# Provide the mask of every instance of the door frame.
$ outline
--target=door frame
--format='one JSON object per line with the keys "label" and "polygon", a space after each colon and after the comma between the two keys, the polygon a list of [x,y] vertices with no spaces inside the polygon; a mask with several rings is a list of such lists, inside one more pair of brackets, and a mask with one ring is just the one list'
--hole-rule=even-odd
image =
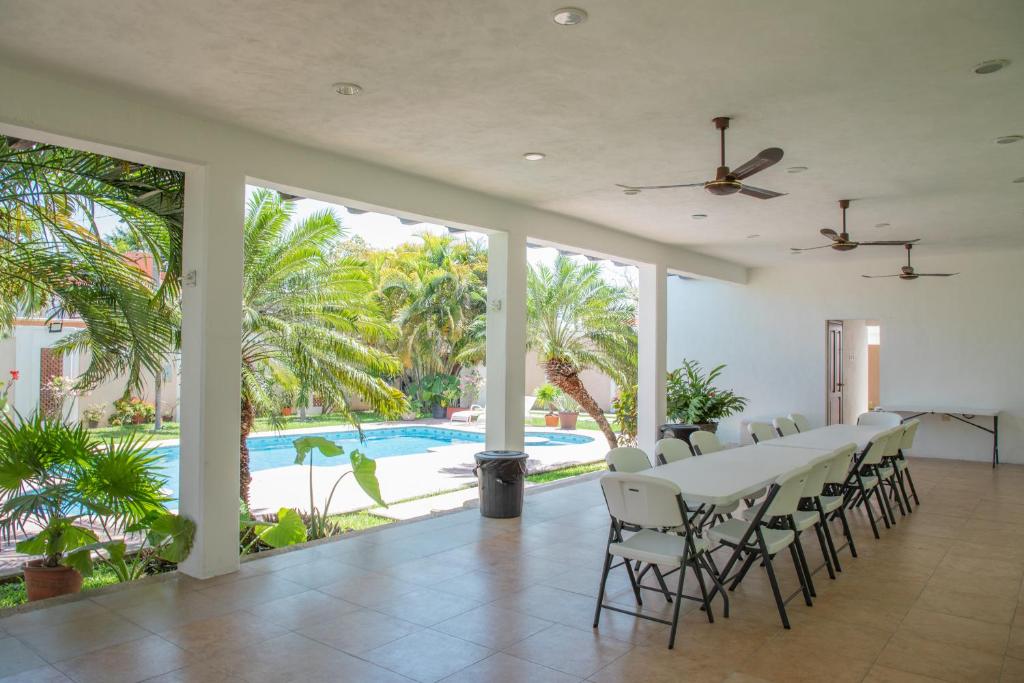
{"label": "door frame", "polygon": [[[844,401],[843,346],[843,320],[831,319],[826,321],[825,378],[826,402],[826,425],[843,424]],[[833,332],[838,329],[839,351],[833,355]],[[832,406],[833,394],[839,393],[837,415],[833,416]],[[837,388],[832,384],[833,374],[838,379],[837,383],[838,392],[833,389]]]}

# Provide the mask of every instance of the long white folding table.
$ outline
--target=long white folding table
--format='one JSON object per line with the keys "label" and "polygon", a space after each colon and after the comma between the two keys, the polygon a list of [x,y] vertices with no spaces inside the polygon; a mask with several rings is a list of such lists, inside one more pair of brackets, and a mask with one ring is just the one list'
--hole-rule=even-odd
{"label": "long white folding table", "polygon": [[[993,438],[992,463],[993,469],[999,462],[998,442],[999,434],[999,415],[1002,410],[990,408],[948,407],[919,404],[886,404],[881,410],[898,413],[913,413],[910,415],[902,417],[903,421],[928,414],[937,414],[944,415],[991,434]],[[989,428],[972,420],[978,417],[988,417],[992,419],[992,427]]]}
{"label": "long white folding table", "polygon": [[762,441],[759,445],[778,448],[790,448],[795,447],[834,450],[850,443],[856,444],[858,452],[863,451],[874,437],[879,433],[890,428],[878,425],[851,425],[841,424],[822,427],[779,438]]}
{"label": "long white folding table", "polygon": [[[832,449],[778,445],[770,447],[764,442],[690,458],[645,470],[642,474],[674,482],[680,489],[683,499],[690,503],[702,503],[712,505],[724,505],[740,500],[757,492],[773,483],[782,475],[804,467],[820,456],[828,454]],[[726,579],[753,533],[752,524],[720,573],[722,580]],[[709,602],[718,590],[716,585],[709,596]]]}

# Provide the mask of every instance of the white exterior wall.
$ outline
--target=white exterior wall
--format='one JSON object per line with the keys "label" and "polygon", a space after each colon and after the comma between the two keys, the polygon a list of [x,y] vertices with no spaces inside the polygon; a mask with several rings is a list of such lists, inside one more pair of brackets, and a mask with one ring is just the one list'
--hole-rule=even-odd
{"label": "white exterior wall", "polygon": [[[707,365],[729,364],[719,384],[751,399],[746,416],[768,416],[803,411],[816,426],[825,423],[825,320],[879,320],[884,348],[881,354],[881,402],[1000,408],[1000,453],[1002,462],[1024,463],[1024,364],[1020,360],[1024,327],[1024,272],[1019,267],[1024,251],[932,256],[923,248],[915,251],[915,266],[922,272],[961,272],[956,278],[863,280],[860,274],[896,271],[901,255],[868,263],[854,261],[817,264],[807,255],[800,266],[752,270],[747,287],[703,281],[669,281],[669,367],[675,367],[687,356]],[[925,416],[915,449],[918,454],[936,457],[987,460],[991,458],[991,436],[979,430],[934,416]],[[739,416],[722,423],[725,439],[738,441]]]}

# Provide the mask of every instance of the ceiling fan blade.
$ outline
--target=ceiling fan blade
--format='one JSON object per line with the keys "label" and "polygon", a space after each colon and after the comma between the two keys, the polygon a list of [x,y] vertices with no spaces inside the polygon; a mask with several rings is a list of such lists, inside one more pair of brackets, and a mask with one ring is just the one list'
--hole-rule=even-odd
{"label": "ceiling fan blade", "polygon": [[705,183],[701,182],[699,183],[665,185],[643,186],[635,186],[619,184],[616,184],[616,186],[626,190],[643,190],[668,189],[694,187],[703,187]]}
{"label": "ceiling fan blade", "polygon": [[785,193],[781,193],[765,189],[747,185],[743,185],[739,191],[739,193],[754,197],[760,199],[769,199],[785,195]]}
{"label": "ceiling fan blade", "polygon": [[738,180],[744,179],[770,167],[782,159],[784,153],[781,148],[767,148],[759,153],[753,158],[733,170],[730,174]]}
{"label": "ceiling fan blade", "polygon": [[830,228],[824,228],[820,230],[820,234],[821,234],[835,241],[838,241],[839,235],[836,231]]}
{"label": "ceiling fan blade", "polygon": [[860,241],[858,244],[872,246],[904,246],[907,244],[912,244],[921,240],[917,239],[909,240],[893,240],[871,241]]}
{"label": "ceiling fan blade", "polygon": [[790,247],[791,251],[796,251],[796,252],[813,250],[827,248],[831,248],[832,246],[830,243],[825,245],[818,246],[807,248],[800,248]]}
{"label": "ceiling fan blade", "polygon": [[960,273],[915,273],[920,277],[946,277],[958,275]]}
{"label": "ceiling fan blade", "polygon": [[891,275],[862,275],[863,278],[873,279],[878,278],[883,278],[900,277],[900,274],[895,274]]}

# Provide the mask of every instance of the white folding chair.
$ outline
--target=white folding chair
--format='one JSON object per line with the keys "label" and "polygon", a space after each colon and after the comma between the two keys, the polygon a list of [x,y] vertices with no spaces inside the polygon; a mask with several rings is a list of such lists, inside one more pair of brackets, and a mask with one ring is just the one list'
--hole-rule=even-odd
{"label": "white folding chair", "polygon": [[[834,460],[829,468],[823,493],[818,498],[819,508],[828,521],[839,519],[852,557],[858,557],[850,526],[845,513],[844,496],[845,486],[850,475],[850,468],[856,449],[856,444],[851,443],[834,451]],[[833,542],[834,551],[833,560],[837,570],[841,571],[838,556],[838,551],[846,547],[836,549]]]}
{"label": "white folding chair", "polygon": [[796,423],[792,419],[784,417],[773,418],[773,425],[779,436],[782,437],[799,433]]}
{"label": "white folding chair", "polygon": [[655,447],[655,456],[657,463],[662,465],[692,457],[692,452],[686,442],[680,439],[671,437],[662,439],[656,442]]}
{"label": "white folding chair", "polygon": [[[602,608],[670,625],[669,650],[674,647],[681,601],[686,598],[703,603],[709,622],[714,622],[709,596],[702,572],[706,570],[718,589],[722,589],[713,566],[709,562],[708,541],[691,532],[685,506],[679,488],[669,481],[639,474],[610,473],[604,476],[601,483],[611,520],[611,529],[603,568],[593,626],[598,627]],[[630,579],[637,605],[642,607],[641,589],[658,590],[640,584],[633,572],[631,561],[642,562],[652,566],[671,567],[680,570],[671,621],[634,611],[626,610],[604,602],[605,587],[615,556],[623,561],[614,567],[624,566]],[[701,592],[700,598],[682,594],[682,589],[687,568],[694,570]],[[626,527],[643,529],[625,539],[622,533]],[[726,614],[728,617],[728,601],[723,589]],[[680,530],[675,533],[666,533],[666,529]]]}
{"label": "white folding chair", "polygon": [[[811,470],[810,466],[800,468],[778,478],[770,489],[765,504],[760,506],[758,514],[750,521],[733,518],[708,530],[708,535],[714,542],[739,550],[739,556],[746,555],[740,570],[733,577],[723,576],[722,583],[730,582],[729,591],[734,590],[757,560],[761,559],[769,579],[782,623],[785,629],[790,628],[784,600],[779,589],[772,560],[780,552],[788,547],[799,579],[805,602],[809,607],[812,603],[805,572],[795,546],[797,538],[791,516],[797,511],[807,478]],[[783,522],[785,528],[770,527],[765,522],[777,520]],[[728,572],[734,564],[731,560],[723,571]]]}
{"label": "white folding chair", "polygon": [[848,477],[845,487],[846,504],[849,508],[858,505],[863,505],[868,517],[875,539],[880,538],[874,513],[871,508],[870,497],[872,493],[876,494],[879,509],[886,528],[891,527],[887,513],[888,505],[882,493],[877,469],[888,446],[888,441],[895,429],[890,429],[878,433],[860,455]]}
{"label": "white folding chair", "polygon": [[894,427],[901,424],[902,418],[896,413],[881,411],[871,411],[860,414],[857,419],[857,425],[862,426],[869,425],[888,427]]}
{"label": "white folding chair", "polygon": [[690,444],[695,455],[704,455],[720,451],[724,448],[715,434],[711,432],[700,430],[690,434]]}
{"label": "white folding chair", "polygon": [[797,413],[791,413],[788,418],[793,421],[799,431],[803,433],[812,429],[810,422],[804,415]]}
{"label": "white folding chair", "polygon": [[764,441],[772,439],[778,436],[775,430],[771,424],[764,422],[752,422],[748,424],[748,430],[755,444]]}
{"label": "white folding chair", "polygon": [[911,419],[904,424],[905,429],[900,443],[898,456],[896,460],[897,474],[899,484],[909,511],[911,511],[910,504],[904,485],[904,479],[909,486],[916,506],[920,506],[920,502],[909,468],[909,463],[906,454],[912,447],[921,420]]}
{"label": "white folding chair", "polygon": [[606,462],[610,471],[614,472],[635,473],[652,468],[652,464],[648,456],[642,449],[634,447],[624,446],[614,448],[609,451],[605,457]]}

